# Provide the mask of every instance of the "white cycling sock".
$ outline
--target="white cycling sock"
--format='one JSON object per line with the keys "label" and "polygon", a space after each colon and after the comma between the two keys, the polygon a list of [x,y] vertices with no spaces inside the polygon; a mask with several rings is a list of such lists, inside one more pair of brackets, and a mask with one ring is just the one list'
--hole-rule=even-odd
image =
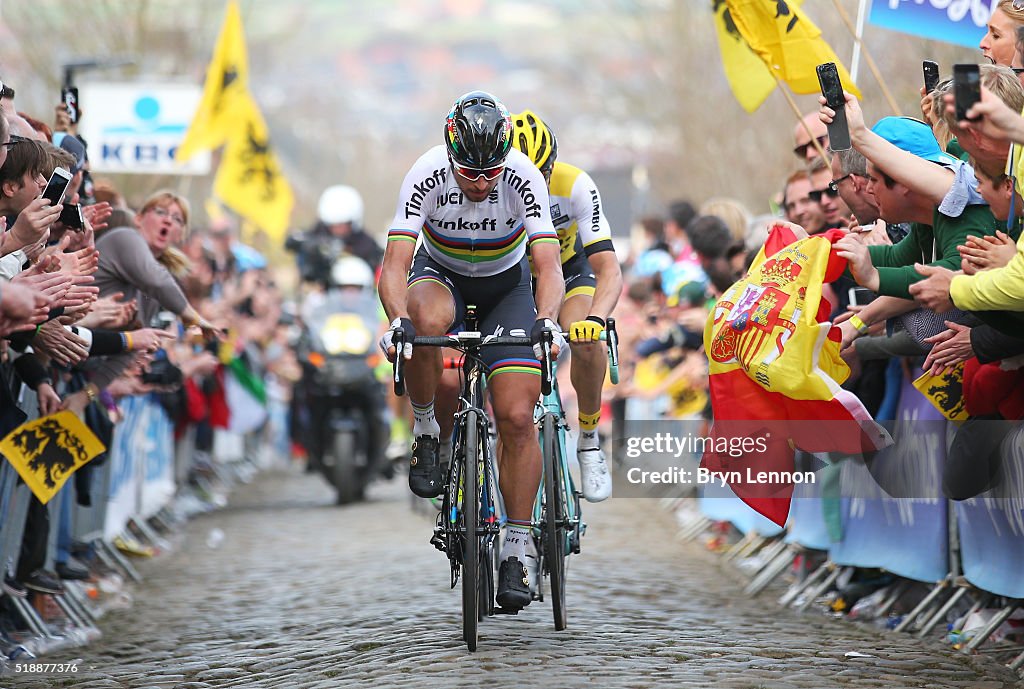
{"label": "white cycling sock", "polygon": [[513,556],[517,557],[520,562],[525,565],[527,556],[536,558],[536,551],[532,536],[530,527],[517,524],[507,523],[505,535],[501,548],[499,560],[504,561]]}
{"label": "white cycling sock", "polygon": [[588,450],[599,449],[599,438],[597,430],[586,431],[581,430],[579,434],[578,443],[578,449],[583,450]]}
{"label": "white cycling sock", "polygon": [[411,404],[414,415],[414,420],[413,435],[417,437],[425,435],[437,438],[440,433],[440,428],[434,413],[434,402],[432,398],[425,406],[420,406],[413,402]]}

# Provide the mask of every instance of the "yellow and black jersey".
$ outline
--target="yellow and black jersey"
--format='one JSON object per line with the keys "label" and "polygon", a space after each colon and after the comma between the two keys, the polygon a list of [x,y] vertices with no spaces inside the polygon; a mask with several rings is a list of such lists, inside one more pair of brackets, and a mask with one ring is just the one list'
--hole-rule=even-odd
{"label": "yellow and black jersey", "polygon": [[557,233],[561,252],[561,261],[564,265],[581,252],[588,256],[604,251],[613,251],[610,226],[603,212],[600,195],[591,177],[581,169],[556,160],[549,184],[551,219]]}

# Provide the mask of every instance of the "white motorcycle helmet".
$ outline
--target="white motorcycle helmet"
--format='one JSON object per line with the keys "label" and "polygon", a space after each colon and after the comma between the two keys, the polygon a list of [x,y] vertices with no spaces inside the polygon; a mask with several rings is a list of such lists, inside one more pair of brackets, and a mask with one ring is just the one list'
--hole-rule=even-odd
{"label": "white motorcycle helmet", "polygon": [[358,287],[362,289],[371,289],[374,285],[374,274],[371,268],[362,259],[352,256],[344,256],[335,261],[331,269],[331,284],[338,287]]}
{"label": "white motorcycle helmet", "polygon": [[324,190],[320,197],[318,205],[318,216],[321,222],[327,225],[333,225],[349,223],[354,227],[362,227],[364,207],[362,198],[358,191],[351,186],[343,185],[335,185]]}

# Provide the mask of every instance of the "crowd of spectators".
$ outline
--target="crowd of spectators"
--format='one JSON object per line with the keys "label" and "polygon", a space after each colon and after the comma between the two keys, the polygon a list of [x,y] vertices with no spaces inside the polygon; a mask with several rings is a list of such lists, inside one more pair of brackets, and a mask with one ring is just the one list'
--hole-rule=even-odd
{"label": "crowd of spectators", "polygon": [[894,117],[867,120],[857,99],[850,95],[845,107],[853,148],[832,152],[827,127],[835,113],[826,106],[803,117],[793,128],[794,158],[790,171],[779,171],[780,213],[755,216],[736,200],[675,201],[664,216],[643,218],[626,270],[626,296],[619,312],[625,385],[613,392],[617,418],[710,418],[707,363],[702,346],[704,326],[715,299],[749,268],[774,223],[791,223],[811,236],[834,230],[833,248],[850,266],[841,278],[823,286],[833,322],[842,332],[842,354],[852,372],[842,386],[855,393],[876,419],[892,411],[893,387],[903,378],[884,375],[893,365],[962,380],[963,402],[968,414],[947,457],[943,487],[948,498],[966,499],[994,486],[1000,474],[999,443],[1024,416],[1018,360],[1024,353],[1022,255],[1018,241],[1024,212],[1017,172],[1020,143],[1024,141],[1024,86],[1024,14],[1009,0],[1000,0],[982,47],[987,64],[980,65],[982,95],[967,121],[956,119],[951,79],[940,82],[933,93],[921,93],[920,118]]}
{"label": "crowd of spectators", "polygon": [[[230,371],[255,399],[276,398],[286,409],[290,386],[300,375],[290,346],[289,321],[282,292],[262,255],[238,241],[236,228],[228,222],[209,227],[196,227],[187,199],[171,190],[160,191],[143,198],[126,198],[111,181],[91,177],[86,146],[62,103],[54,109],[52,126],[17,110],[15,89],[5,79],[0,96],[0,339],[0,438],[28,420],[64,410],[75,412],[107,447],[121,415],[119,399],[144,395],[159,401],[180,438],[187,433],[194,447],[182,472],[187,482],[199,484],[208,473],[215,429],[232,427],[231,410],[225,401],[225,374]],[[108,497],[96,478],[109,453],[104,453],[79,469],[51,500],[62,504],[55,548],[51,545],[50,508],[32,494],[21,533],[21,547],[4,565],[2,589],[10,596],[63,595],[66,581],[92,579],[105,568],[89,543],[76,542],[73,504],[89,505]],[[59,204],[42,197],[45,188],[58,167],[71,175]],[[0,634],[14,627],[11,606],[0,606]],[[5,534],[19,532],[9,509],[0,519]],[[138,552],[139,544],[123,538],[118,545]],[[286,432],[277,439],[287,447]]]}

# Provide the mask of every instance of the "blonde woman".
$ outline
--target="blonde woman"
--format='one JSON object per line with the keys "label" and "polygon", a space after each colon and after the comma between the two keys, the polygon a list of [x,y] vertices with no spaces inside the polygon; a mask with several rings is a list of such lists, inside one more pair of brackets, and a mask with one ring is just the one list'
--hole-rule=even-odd
{"label": "blonde woman", "polygon": [[1016,50],[1017,34],[1017,28],[1024,25],[1024,5],[1018,0],[1000,0],[991,15],[987,27],[987,31],[979,46],[984,56],[993,64],[1011,67]]}
{"label": "blonde woman", "polygon": [[[197,325],[208,339],[219,335],[218,329],[201,316],[188,301],[172,273],[187,273],[187,260],[170,244],[179,238],[188,226],[189,206],[185,199],[171,192],[163,191],[149,197],[134,218],[135,227],[122,226],[104,230],[96,240],[96,248],[100,251],[99,268],[93,277],[102,297],[120,294],[128,301],[136,302],[138,319],[143,327],[148,326],[161,308],[173,312],[188,326]],[[88,402],[131,366],[135,358],[130,354],[119,354],[89,361],[86,365],[90,381],[83,389],[68,396],[62,405],[80,414]]]}
{"label": "blonde woman", "polygon": [[743,243],[746,239],[748,226],[750,222],[751,215],[744,205],[734,199],[719,197],[710,199],[701,206],[698,215],[714,215],[721,219],[729,229],[732,238],[738,243]]}
{"label": "blonde woman", "polygon": [[160,191],[149,197],[134,218],[135,227],[122,226],[103,231],[95,242],[100,254],[99,268],[95,276],[95,283],[100,289],[100,297],[120,292],[129,300],[136,299],[140,322],[146,326],[160,310],[168,310],[179,316],[186,326],[198,325],[207,337],[215,336],[217,329],[202,317],[189,303],[176,279],[188,273],[188,263],[183,254],[171,245],[180,240],[188,227],[189,205],[185,199],[169,191]]}

